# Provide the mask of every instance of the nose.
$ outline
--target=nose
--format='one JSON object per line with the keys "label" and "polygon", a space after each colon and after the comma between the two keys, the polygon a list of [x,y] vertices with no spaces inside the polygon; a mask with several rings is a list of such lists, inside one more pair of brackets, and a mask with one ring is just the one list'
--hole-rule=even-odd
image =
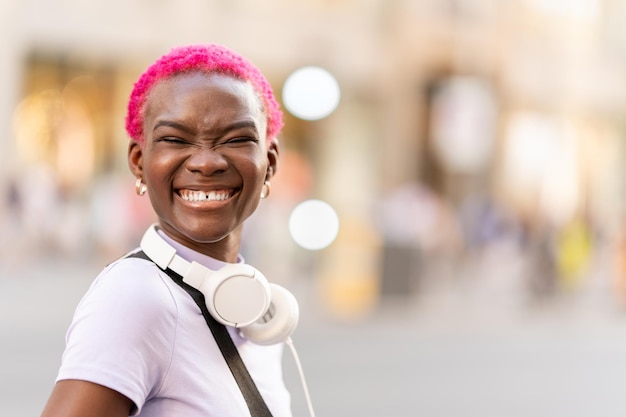
{"label": "nose", "polygon": [[210,175],[226,171],[229,165],[227,159],[218,150],[207,147],[194,149],[187,161],[186,166],[189,171],[196,172],[206,175]]}

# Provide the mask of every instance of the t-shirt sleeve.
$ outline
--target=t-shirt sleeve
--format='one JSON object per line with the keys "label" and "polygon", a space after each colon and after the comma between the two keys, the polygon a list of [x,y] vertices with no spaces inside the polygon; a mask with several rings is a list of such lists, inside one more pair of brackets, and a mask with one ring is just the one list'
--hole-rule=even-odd
{"label": "t-shirt sleeve", "polygon": [[135,405],[134,415],[139,412],[146,400],[158,391],[169,369],[175,337],[177,314],[176,304],[170,290],[158,268],[154,264],[138,259],[124,259],[109,266],[98,276],[78,305],[66,337],[66,346],[57,380],[71,379],[84,380],[105,386],[121,393],[133,401]]}

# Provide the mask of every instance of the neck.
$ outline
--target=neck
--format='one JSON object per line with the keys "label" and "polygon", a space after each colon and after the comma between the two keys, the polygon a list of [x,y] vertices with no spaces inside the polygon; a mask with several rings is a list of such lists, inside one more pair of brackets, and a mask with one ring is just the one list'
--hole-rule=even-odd
{"label": "neck", "polygon": [[179,244],[197,252],[223,262],[230,263],[236,263],[239,258],[239,254],[242,230],[241,226],[226,236],[216,241],[208,242],[204,242],[194,239],[190,236],[186,236],[175,230],[171,230],[166,226],[159,225],[159,229],[168,237]]}

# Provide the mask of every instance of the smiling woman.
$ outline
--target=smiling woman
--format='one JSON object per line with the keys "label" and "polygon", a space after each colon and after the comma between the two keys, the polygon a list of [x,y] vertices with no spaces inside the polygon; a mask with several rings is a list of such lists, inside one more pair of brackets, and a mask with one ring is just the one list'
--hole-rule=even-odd
{"label": "smiling woman", "polygon": [[[148,195],[159,222],[148,229],[138,249],[107,266],[98,276],[79,305],[67,335],[67,344],[57,382],[42,416],[92,416],[290,416],[290,398],[282,379],[281,362],[282,350],[299,319],[296,299],[285,289],[269,283],[259,271],[244,263],[239,253],[243,223],[270,192],[269,182],[276,171],[279,151],[277,137],[282,127],[282,115],[267,80],[250,62],[226,48],[215,45],[176,48],[148,68],[135,85],[128,105],[127,130],[131,138],[128,150],[128,164],[136,179],[137,195]],[[246,364],[231,373],[233,362]]]}

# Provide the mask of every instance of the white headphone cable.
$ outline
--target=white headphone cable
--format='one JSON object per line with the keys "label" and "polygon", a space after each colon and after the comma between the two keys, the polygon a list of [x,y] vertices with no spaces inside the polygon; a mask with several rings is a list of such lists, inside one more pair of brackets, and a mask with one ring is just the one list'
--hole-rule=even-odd
{"label": "white headphone cable", "polygon": [[309,413],[311,417],[315,417],[312,403],[301,363],[295,347],[291,338],[292,337],[288,337],[285,342],[288,347],[289,347],[295,362],[299,375],[303,389]]}

